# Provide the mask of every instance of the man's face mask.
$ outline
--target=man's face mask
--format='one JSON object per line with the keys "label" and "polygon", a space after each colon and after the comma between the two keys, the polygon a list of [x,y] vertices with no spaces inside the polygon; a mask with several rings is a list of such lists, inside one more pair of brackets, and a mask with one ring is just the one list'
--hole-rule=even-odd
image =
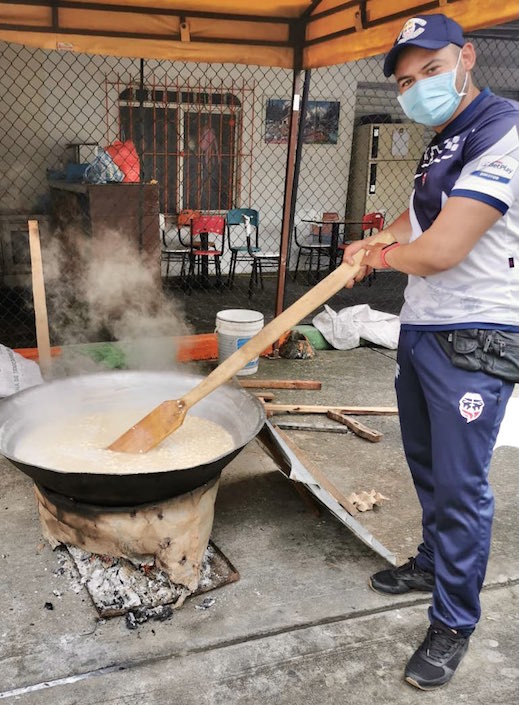
{"label": "man's face mask", "polygon": [[461,58],[460,50],[456,67],[451,71],[443,73],[418,81],[401,95],[397,97],[405,113],[411,120],[429,127],[435,127],[441,125],[450,119],[460,104],[462,97],[467,94],[465,90],[468,78],[467,72],[461,92],[456,90],[456,79],[457,71]]}

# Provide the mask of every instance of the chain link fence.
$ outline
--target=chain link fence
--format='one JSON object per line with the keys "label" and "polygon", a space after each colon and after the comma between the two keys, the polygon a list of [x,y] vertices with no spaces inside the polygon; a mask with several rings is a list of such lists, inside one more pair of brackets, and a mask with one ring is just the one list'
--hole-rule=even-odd
{"label": "chain link fence", "polygon": [[[274,309],[286,169],[292,71],[241,65],[194,64],[85,55],[0,43],[0,82],[3,100],[0,116],[0,342],[14,348],[36,346],[27,219],[38,220],[42,242],[52,344],[110,340],[132,332],[129,311],[140,311],[143,316],[184,318],[196,332],[213,331],[216,311],[226,308],[255,308],[272,317]],[[340,261],[342,242],[358,238],[389,222],[407,207],[417,162],[432,133],[407,121],[397,102],[395,85],[382,76],[382,56],[312,71],[308,104],[304,120],[304,134],[294,228],[291,237],[285,304],[293,302]],[[518,43],[478,36],[476,83],[515,99],[519,97]],[[406,277],[394,272],[378,272],[375,278],[333,298],[333,308],[362,303],[396,314],[400,309]]]}

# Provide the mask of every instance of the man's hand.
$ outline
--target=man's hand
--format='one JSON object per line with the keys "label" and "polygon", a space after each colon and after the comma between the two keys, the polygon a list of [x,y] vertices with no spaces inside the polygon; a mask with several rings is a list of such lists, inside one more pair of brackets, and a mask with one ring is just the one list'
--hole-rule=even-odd
{"label": "man's hand", "polygon": [[[364,238],[366,239],[353,242],[345,248],[342,261],[352,266],[355,264],[353,258],[355,254],[362,250],[365,250],[369,243],[370,238]],[[345,287],[350,289],[357,283],[361,281],[373,271],[373,267],[366,266],[362,266],[358,274],[346,283]]]}
{"label": "man's hand", "polygon": [[400,245],[397,241],[391,244],[377,243],[366,245],[365,252],[362,262],[362,264],[371,269],[390,269],[391,267],[386,260],[386,254]]}
{"label": "man's hand", "polygon": [[[377,236],[373,236],[350,244],[344,251],[343,261],[350,265],[354,265],[354,261],[353,257],[360,251],[365,252],[361,264],[361,269],[357,275],[346,283],[346,288],[352,288],[354,284],[361,281],[372,273],[374,269],[385,269],[390,268],[384,257],[386,251],[395,247],[400,243],[393,242],[391,245],[386,242],[379,242]],[[385,234],[389,234],[388,230]]]}

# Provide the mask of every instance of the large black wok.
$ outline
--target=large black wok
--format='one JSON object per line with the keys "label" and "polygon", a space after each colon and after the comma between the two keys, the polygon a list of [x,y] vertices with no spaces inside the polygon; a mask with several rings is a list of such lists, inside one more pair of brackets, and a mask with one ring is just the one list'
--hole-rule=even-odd
{"label": "large black wok", "polygon": [[27,433],[43,423],[77,414],[124,409],[126,405],[145,404],[151,409],[166,399],[180,397],[201,381],[202,377],[174,372],[149,372],[128,371],[104,373],[67,378],[31,388],[0,401],[0,453],[41,486],[82,502],[108,506],[129,506],[168,498],[191,491],[219,475],[222,470],[261,429],[265,420],[265,413],[259,401],[242,389],[231,384],[220,387],[196,405],[194,415],[216,422],[230,433],[234,442],[234,449],[206,464],[175,470],[136,474],[94,474],[82,472],[81,466],[74,472],[63,472],[50,467],[39,467],[25,462],[16,456],[17,442]]}

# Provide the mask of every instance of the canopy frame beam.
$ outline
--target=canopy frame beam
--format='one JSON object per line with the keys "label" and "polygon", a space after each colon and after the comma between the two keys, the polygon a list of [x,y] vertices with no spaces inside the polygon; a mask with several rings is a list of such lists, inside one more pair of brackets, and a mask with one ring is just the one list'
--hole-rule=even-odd
{"label": "canopy frame beam", "polygon": [[[386,15],[375,20],[369,20],[365,0],[351,0],[351,1],[314,15],[307,17],[307,24],[326,16],[334,15],[342,10],[357,6],[359,7],[358,15],[360,22],[360,26],[362,30],[373,28],[384,24],[388,22],[409,17],[409,9]],[[304,49],[320,43],[354,34],[359,31],[357,27],[350,27],[345,29],[306,40],[304,43]],[[430,0],[432,1],[420,4],[412,8],[414,14],[424,13],[433,10],[441,10],[443,6],[441,0]],[[460,0],[449,0],[449,4],[454,4]]]}
{"label": "canopy frame beam", "polygon": [[[59,34],[83,36],[93,36],[136,39],[141,39],[175,41],[181,41],[181,33],[175,33],[161,34],[126,32],[120,31],[98,30],[81,29],[71,27],[63,28],[58,25],[54,25],[54,20],[52,25],[48,27],[0,23],[0,30],[41,33],[48,34]],[[266,46],[292,48],[292,44],[288,41],[264,40],[255,40],[248,38],[198,37],[191,36],[190,42],[201,44],[205,43],[210,44],[221,44],[251,46]]]}
{"label": "canopy frame beam", "polygon": [[240,13],[217,12],[156,7],[150,7],[142,5],[124,5],[112,3],[94,3],[87,0],[80,0],[76,3],[72,0],[2,0],[2,4],[32,6],[46,6],[52,9],[56,8],[99,11],[146,14],[189,18],[216,19],[274,24],[285,24],[290,25],[299,21],[300,17],[289,17],[262,15],[252,15]]}

